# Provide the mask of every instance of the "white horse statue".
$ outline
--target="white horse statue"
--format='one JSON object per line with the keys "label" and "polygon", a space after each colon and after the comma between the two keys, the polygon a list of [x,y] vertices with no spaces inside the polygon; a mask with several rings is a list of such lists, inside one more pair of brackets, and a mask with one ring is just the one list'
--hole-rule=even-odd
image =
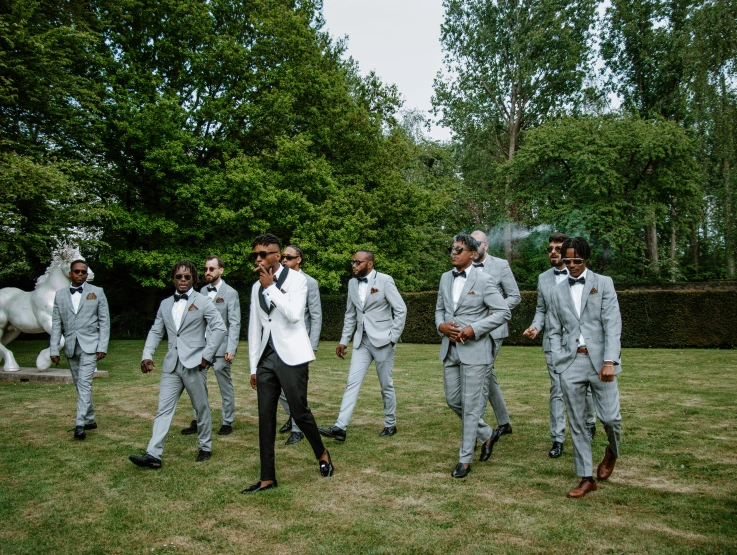
{"label": "white horse statue", "polygon": [[[34,291],[26,292],[16,288],[9,287],[0,289],[0,355],[4,360],[4,371],[18,371],[19,367],[12,352],[5,347],[21,333],[50,333],[52,325],[52,314],[55,295],[56,291],[70,286],[71,281],[69,277],[71,262],[77,259],[83,259],[77,247],[64,246],[55,254],[51,264],[43,275],[37,279]],[[50,349],[46,348],[39,353],[36,362],[37,369],[45,370],[51,367]],[[94,278],[93,271],[89,270],[88,282]]]}

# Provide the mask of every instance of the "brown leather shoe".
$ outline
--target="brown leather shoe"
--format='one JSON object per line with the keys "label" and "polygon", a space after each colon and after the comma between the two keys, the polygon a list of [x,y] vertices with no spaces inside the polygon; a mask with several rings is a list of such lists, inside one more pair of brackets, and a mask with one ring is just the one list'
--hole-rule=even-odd
{"label": "brown leather shoe", "polygon": [[591,482],[587,479],[583,478],[577,487],[570,491],[567,495],[567,497],[572,498],[581,498],[591,491],[596,491],[598,487],[595,481]]}
{"label": "brown leather shoe", "polygon": [[616,460],[616,458],[607,445],[605,452],[604,458],[597,468],[597,478],[600,480],[607,480],[613,472]]}

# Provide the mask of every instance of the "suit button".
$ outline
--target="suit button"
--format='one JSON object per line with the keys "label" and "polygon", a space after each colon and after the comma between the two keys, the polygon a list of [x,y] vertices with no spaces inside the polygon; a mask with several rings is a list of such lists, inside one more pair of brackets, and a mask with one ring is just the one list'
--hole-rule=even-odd
{"label": "suit button", "polygon": [[177,333],[177,337],[181,336],[179,335],[181,334]]}
{"label": "suit button", "polygon": [[270,318],[269,321],[270,322],[273,320]]}

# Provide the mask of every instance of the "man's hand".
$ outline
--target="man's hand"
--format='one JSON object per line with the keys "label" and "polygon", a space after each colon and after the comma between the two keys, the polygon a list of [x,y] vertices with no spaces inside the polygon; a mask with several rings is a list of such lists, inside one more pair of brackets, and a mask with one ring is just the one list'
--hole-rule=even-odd
{"label": "man's hand", "polygon": [[453,322],[445,322],[438,327],[438,330],[444,335],[454,342],[459,340],[460,333],[460,329],[457,323]]}
{"label": "man's hand", "polygon": [[227,362],[229,363],[233,361],[236,355],[234,354],[236,353],[226,353],[224,358],[226,362]]}
{"label": "man's hand", "polygon": [[465,327],[459,332],[457,341],[459,339],[462,343],[466,341],[475,337],[475,333],[472,327],[470,325]]}
{"label": "man's hand", "polygon": [[202,358],[202,360],[199,366],[201,367],[199,368],[206,369],[209,365],[210,367],[210,362],[208,361],[204,358]]}
{"label": "man's hand", "polygon": [[148,359],[146,359],[141,362],[141,371],[146,374],[147,374],[155,370],[155,366],[152,360]]}
{"label": "man's hand", "polygon": [[599,374],[599,378],[601,382],[612,382],[615,376],[613,363],[609,362],[605,362]]}
{"label": "man's hand", "polygon": [[106,353],[102,352],[97,352],[96,355],[98,361],[103,359],[106,357]]}
{"label": "man's hand", "polygon": [[60,363],[60,356],[50,356],[50,361],[51,359],[52,363],[58,366]]}
{"label": "man's hand", "polygon": [[336,348],[336,355],[343,360],[347,351],[347,346],[343,344],[339,344]]}
{"label": "man's hand", "polygon": [[259,280],[263,288],[266,289],[272,285],[273,285],[275,281],[271,268],[267,269],[259,264],[253,271],[259,273]]}
{"label": "man's hand", "polygon": [[522,335],[531,339],[535,339],[538,336],[539,332],[536,327],[529,327],[524,331]]}
{"label": "man's hand", "polygon": [[251,374],[250,377],[250,384],[253,390],[257,390],[257,378],[256,374]]}

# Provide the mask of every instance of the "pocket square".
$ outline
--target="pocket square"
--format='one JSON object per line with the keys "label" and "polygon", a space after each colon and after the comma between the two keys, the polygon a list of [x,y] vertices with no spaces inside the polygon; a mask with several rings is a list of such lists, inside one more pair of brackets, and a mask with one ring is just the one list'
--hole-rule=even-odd
{"label": "pocket square", "polygon": [[597,294],[598,292],[599,291],[595,288],[593,288],[590,290],[590,294]]}
{"label": "pocket square", "polygon": [[197,310],[199,310],[197,306],[194,304],[193,304],[189,306],[188,311]]}
{"label": "pocket square", "polygon": [[87,301],[88,300],[93,300],[97,299],[97,297],[95,293],[93,291],[86,296]]}
{"label": "pocket square", "polygon": [[222,297],[218,297],[215,302],[217,303],[215,304],[219,303],[223,303],[225,302],[223,298]]}
{"label": "pocket square", "polygon": [[468,292],[467,295],[475,295],[475,291],[472,290]]}
{"label": "pocket square", "polygon": [[370,292],[371,292],[371,294],[377,293],[379,290],[375,288],[372,288]]}

